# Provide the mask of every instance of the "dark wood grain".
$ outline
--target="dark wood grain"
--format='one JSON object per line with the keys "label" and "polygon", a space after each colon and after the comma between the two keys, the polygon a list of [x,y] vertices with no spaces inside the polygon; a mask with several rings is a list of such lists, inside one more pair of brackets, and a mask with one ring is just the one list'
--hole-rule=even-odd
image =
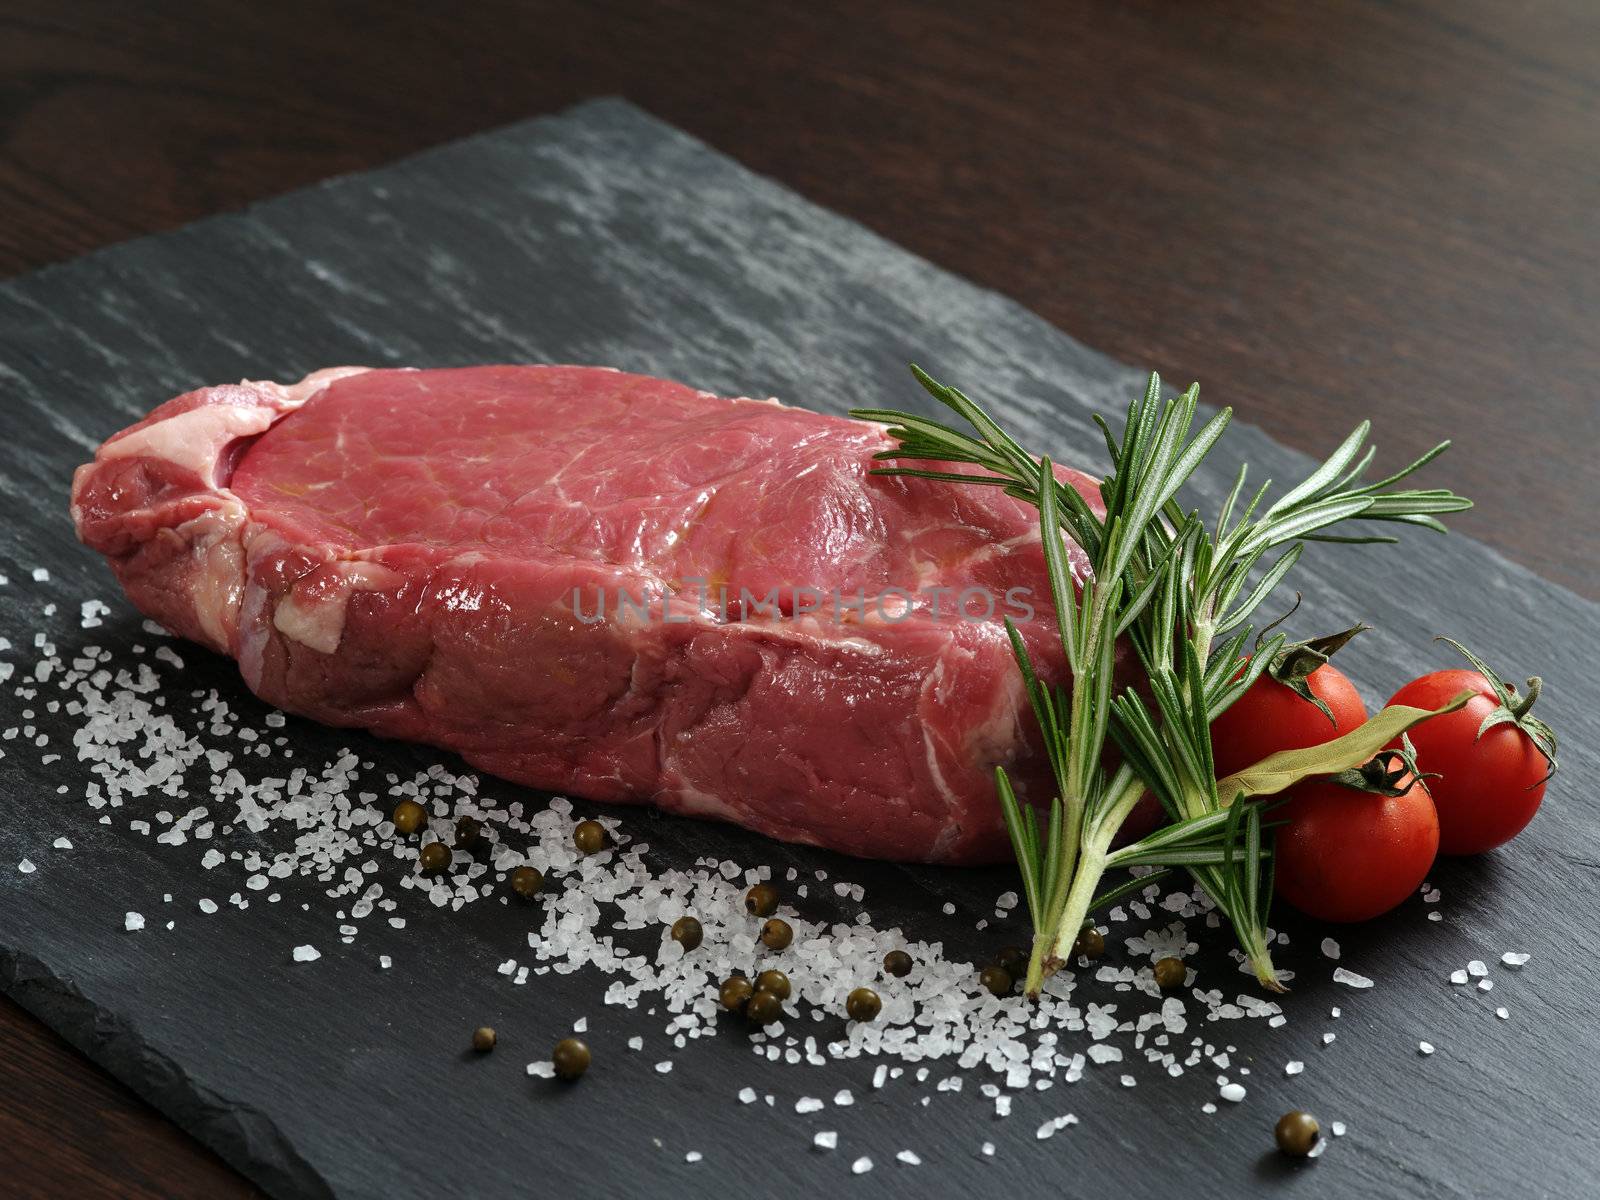
{"label": "dark wood grain", "polygon": [[0,1175],[4,1180],[3,1193],[12,1200],[43,1200],[47,1198],[115,1196],[123,1200],[219,1200],[223,1197],[259,1197],[264,1195],[112,1078],[80,1057],[61,1039],[7,997],[0,997],[0,1076],[4,1094],[0,1106]]}
{"label": "dark wood grain", "polygon": [[[1482,502],[1455,525],[1582,594],[1600,596],[1600,474],[1588,460],[1600,443],[1600,406],[1589,390],[1600,369],[1600,221],[1600,9],[1581,0],[1510,9],[1496,1],[1287,5],[1060,4],[979,13],[972,4],[780,5],[479,3],[473,6],[8,2],[0,12],[4,155],[0,162],[0,275],[21,271],[596,94],[620,93],[760,170],[939,263],[1011,295],[1096,348],[1202,386],[1287,443],[1316,450],[1364,415],[1379,423],[1387,462],[1447,434],[1457,439],[1451,481]],[[249,1194],[206,1155],[8,1004],[0,1007],[0,1158],[22,1195]]]}

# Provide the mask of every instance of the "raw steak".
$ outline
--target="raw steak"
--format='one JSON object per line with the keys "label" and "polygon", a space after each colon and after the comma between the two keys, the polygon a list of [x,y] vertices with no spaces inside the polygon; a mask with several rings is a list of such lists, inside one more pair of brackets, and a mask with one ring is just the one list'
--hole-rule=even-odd
{"label": "raw steak", "polygon": [[[249,382],[188,392],[109,440],[75,476],[71,510],[81,540],[106,556],[134,604],[169,629],[237,659],[247,685],[268,702],[319,721],[450,748],[480,769],[530,786],[735,822],[774,837],[871,857],[944,862],[994,861],[1009,854],[993,788],[993,766],[1004,763],[1037,801],[1048,789],[1004,627],[1007,589],[1029,587],[1033,615],[1020,623],[1046,674],[1060,673],[1034,512],[997,490],[869,475],[872,454],[890,444],[880,427],[763,401],[720,398],[679,384],[599,368],[511,366],[445,370],[325,369],[292,386]],[[992,619],[957,619],[957,591],[982,588],[997,606]],[[1062,473],[1098,505],[1089,477]],[[974,592],[965,612],[982,618],[987,606]]]}

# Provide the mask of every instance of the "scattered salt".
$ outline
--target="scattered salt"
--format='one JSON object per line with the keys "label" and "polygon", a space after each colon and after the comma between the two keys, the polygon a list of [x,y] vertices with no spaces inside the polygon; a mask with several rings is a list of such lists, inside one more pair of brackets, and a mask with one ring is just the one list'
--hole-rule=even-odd
{"label": "scattered salt", "polygon": [[1374,986],[1374,981],[1367,977],[1350,971],[1342,967],[1334,969],[1333,976],[1334,981],[1348,986],[1354,989],[1366,989]]}

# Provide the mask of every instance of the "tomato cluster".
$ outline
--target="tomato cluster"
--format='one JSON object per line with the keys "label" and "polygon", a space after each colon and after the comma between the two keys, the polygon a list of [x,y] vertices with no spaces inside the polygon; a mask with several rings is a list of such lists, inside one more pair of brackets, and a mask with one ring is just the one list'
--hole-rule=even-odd
{"label": "tomato cluster", "polygon": [[[1400,754],[1387,752],[1350,780],[1316,779],[1296,784],[1270,818],[1278,823],[1274,877],[1278,894],[1296,908],[1322,921],[1363,921],[1393,909],[1420,886],[1438,854],[1478,854],[1506,843],[1528,825],[1541,802],[1553,763],[1554,740],[1546,727],[1526,714],[1539,689],[1533,680],[1525,697],[1518,697],[1486,669],[1437,671],[1410,681],[1388,702],[1435,710],[1466,689],[1477,694],[1465,707],[1424,721],[1409,732],[1420,781]],[[1291,684],[1264,672],[1211,726],[1217,778],[1237,772],[1278,751],[1305,748],[1331,741],[1361,725],[1369,716],[1351,680],[1326,661]]]}

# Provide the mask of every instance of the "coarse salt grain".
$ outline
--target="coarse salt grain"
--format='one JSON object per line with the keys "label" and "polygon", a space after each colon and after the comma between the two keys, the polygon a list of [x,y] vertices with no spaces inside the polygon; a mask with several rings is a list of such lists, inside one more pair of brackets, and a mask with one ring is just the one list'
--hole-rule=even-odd
{"label": "coarse salt grain", "polygon": [[52,848],[59,850],[73,850],[73,844],[69,838],[63,836],[55,839],[52,844]]}
{"label": "coarse salt grain", "polygon": [[18,864],[17,868],[18,872],[25,875],[34,873],[37,869],[34,863],[25,857]]}
{"label": "coarse salt grain", "polygon": [[1334,960],[1339,959],[1341,951],[1339,943],[1334,939],[1330,937],[1324,937],[1321,943],[1321,951],[1325,957]]}
{"label": "coarse salt grain", "polygon": [[825,1107],[824,1101],[815,1097],[802,1097],[795,1103],[795,1111],[800,1114],[806,1114],[819,1111]]}
{"label": "coarse salt grain", "polygon": [[293,947],[292,958],[294,962],[310,962],[315,961],[321,957],[320,953],[314,946],[307,944]]}
{"label": "coarse salt grain", "polygon": [[1374,986],[1374,980],[1343,968],[1339,967],[1334,969],[1333,976],[1334,981],[1348,986],[1354,989],[1366,989]]}
{"label": "coarse salt grain", "polygon": [[1227,1083],[1219,1088],[1219,1096],[1223,1099],[1235,1103],[1243,1102],[1247,1094],[1245,1087],[1237,1083]]}
{"label": "coarse salt grain", "polygon": [[738,1098],[742,1104],[753,1104],[758,1098],[758,1094],[754,1088],[746,1086],[739,1091]]}
{"label": "coarse salt grain", "polygon": [[690,1150],[685,1155],[685,1162],[692,1164],[702,1161],[703,1155],[698,1151]]}
{"label": "coarse salt grain", "polygon": [[898,1161],[904,1164],[913,1166],[920,1165],[922,1161],[916,1153],[908,1149],[903,1149],[897,1153],[896,1157]]}
{"label": "coarse salt grain", "polygon": [[873,1167],[873,1163],[871,1158],[867,1156],[863,1156],[853,1161],[851,1169],[853,1174],[859,1175],[871,1171]]}
{"label": "coarse salt grain", "polygon": [[124,927],[125,931],[137,931],[142,930],[145,926],[145,918],[138,912],[130,911],[125,914]]}
{"label": "coarse salt grain", "polygon": [[1531,954],[1523,952],[1506,952],[1501,957],[1501,962],[1508,967],[1519,968],[1527,963],[1531,959]]}
{"label": "coarse salt grain", "polygon": [[1468,974],[1474,977],[1483,977],[1488,974],[1488,970],[1487,966],[1483,961],[1474,959],[1467,964],[1467,970]]}
{"label": "coarse salt grain", "polygon": [[1296,1060],[1288,1062],[1285,1066],[1285,1076],[1293,1076],[1302,1073],[1304,1069],[1304,1062]]}
{"label": "coarse salt grain", "polygon": [[1424,1056],[1431,1055],[1435,1052],[1435,1046],[1426,1040],[1418,1042],[1418,1052]]}
{"label": "coarse salt grain", "polygon": [[819,1149],[834,1150],[838,1143],[838,1135],[836,1131],[818,1131],[813,1138],[813,1146]]}

